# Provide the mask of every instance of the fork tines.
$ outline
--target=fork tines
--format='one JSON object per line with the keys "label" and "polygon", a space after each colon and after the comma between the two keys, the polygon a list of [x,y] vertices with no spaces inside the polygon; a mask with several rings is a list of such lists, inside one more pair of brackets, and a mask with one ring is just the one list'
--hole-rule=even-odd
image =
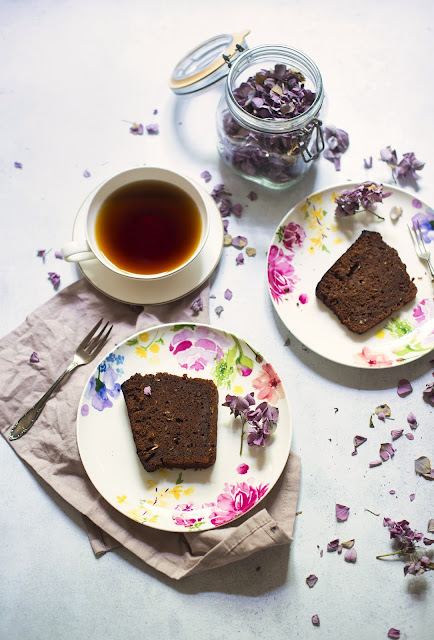
{"label": "fork tines", "polygon": [[[107,322],[96,336],[92,337],[86,346],[84,347],[87,352],[91,354],[97,349],[99,349],[105,344],[108,339],[113,328],[113,324],[109,326],[110,322]],[[94,329],[93,332],[97,331],[103,320],[101,319]],[[110,328],[107,330],[108,326]]]}

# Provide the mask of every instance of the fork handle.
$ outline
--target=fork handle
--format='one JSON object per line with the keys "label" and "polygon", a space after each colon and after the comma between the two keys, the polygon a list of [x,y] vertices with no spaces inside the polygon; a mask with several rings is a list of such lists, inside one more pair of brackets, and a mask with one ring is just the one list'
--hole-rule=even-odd
{"label": "fork handle", "polygon": [[41,413],[46,403],[53,393],[69,373],[71,373],[79,364],[73,361],[59,377],[42,397],[36,402],[34,406],[25,413],[13,426],[10,433],[9,438],[10,442],[16,440],[26,434],[36,421]]}
{"label": "fork handle", "polygon": [[427,262],[431,277],[432,282],[434,282],[434,267],[431,261],[431,258],[428,258]]}

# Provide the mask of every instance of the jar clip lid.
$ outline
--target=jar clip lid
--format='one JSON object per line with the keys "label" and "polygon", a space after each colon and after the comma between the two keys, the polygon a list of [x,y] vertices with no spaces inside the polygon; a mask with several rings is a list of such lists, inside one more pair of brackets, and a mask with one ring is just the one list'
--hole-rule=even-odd
{"label": "jar clip lid", "polygon": [[246,30],[238,33],[218,35],[200,44],[183,57],[176,66],[169,81],[169,85],[174,92],[178,94],[192,93],[212,85],[227,75],[231,59],[233,59],[247,47],[245,38],[251,31]]}

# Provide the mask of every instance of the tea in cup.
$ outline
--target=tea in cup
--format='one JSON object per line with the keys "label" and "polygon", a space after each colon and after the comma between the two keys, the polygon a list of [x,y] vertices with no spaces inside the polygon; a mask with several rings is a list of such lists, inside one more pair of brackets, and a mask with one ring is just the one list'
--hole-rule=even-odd
{"label": "tea in cup", "polygon": [[203,248],[209,232],[209,219],[206,203],[198,187],[188,178],[172,171],[154,167],[142,167],[126,171],[110,179],[101,186],[91,200],[86,216],[86,243],[74,241],[67,244],[62,248],[63,257],[68,261],[79,262],[96,258],[115,273],[138,279],[155,279],[171,275],[190,264]]}

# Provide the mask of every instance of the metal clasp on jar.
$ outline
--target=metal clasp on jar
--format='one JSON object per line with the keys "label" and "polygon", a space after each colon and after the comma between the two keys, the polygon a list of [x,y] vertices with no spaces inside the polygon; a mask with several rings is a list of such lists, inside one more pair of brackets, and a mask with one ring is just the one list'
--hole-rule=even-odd
{"label": "metal clasp on jar", "polygon": [[[307,126],[297,132],[299,147],[304,162],[308,163],[317,158],[321,154],[325,147],[325,144],[322,129],[322,121],[316,118],[314,118]],[[308,147],[308,143],[312,137],[315,129],[316,131],[316,138],[312,146],[312,152]]]}

